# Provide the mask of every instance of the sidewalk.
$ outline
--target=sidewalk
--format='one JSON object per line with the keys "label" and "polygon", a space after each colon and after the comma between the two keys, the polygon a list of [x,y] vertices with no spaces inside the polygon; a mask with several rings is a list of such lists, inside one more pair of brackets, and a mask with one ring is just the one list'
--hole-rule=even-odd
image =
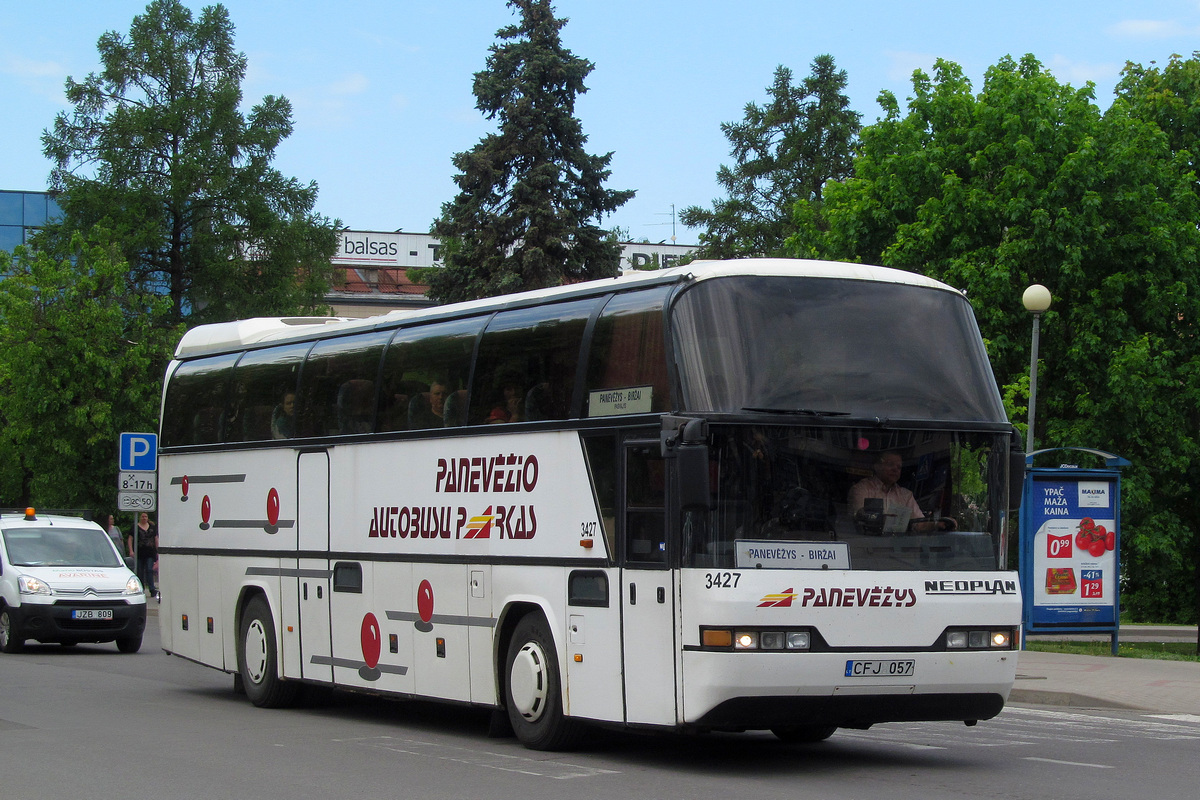
{"label": "sidewalk", "polygon": [[[1009,698],[1010,703],[1063,706],[1081,708],[1108,708],[1142,710],[1156,713],[1194,715],[1200,720],[1200,662],[1188,662],[1133,658],[1074,655],[1024,650],[1019,655],[1016,682]],[[1121,628],[1120,641],[1196,641],[1196,627],[1156,627],[1152,628]],[[1063,635],[1055,638],[1081,640],[1089,637],[1082,635]],[[1048,637],[1030,637],[1033,642]]]}

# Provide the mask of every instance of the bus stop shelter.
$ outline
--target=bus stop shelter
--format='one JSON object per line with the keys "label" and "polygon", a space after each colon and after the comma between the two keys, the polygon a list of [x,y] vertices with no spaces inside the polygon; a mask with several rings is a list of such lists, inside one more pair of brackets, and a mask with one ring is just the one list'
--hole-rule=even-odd
{"label": "bus stop shelter", "polygon": [[[1022,588],[1024,632],[1026,636],[1071,633],[1110,634],[1113,654],[1118,650],[1120,604],[1120,469],[1131,462],[1114,454],[1088,448],[1072,447],[1038,450],[1027,454],[1019,527],[1019,568]],[[1104,460],[1104,468],[1083,468],[1070,463],[1053,468],[1033,467],[1034,458],[1052,453],[1086,453]]]}

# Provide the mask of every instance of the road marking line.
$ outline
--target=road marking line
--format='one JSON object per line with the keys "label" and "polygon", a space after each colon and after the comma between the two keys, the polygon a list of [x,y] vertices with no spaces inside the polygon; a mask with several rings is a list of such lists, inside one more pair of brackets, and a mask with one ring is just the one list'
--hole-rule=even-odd
{"label": "road marking line", "polygon": [[1035,761],[1067,766],[1073,766],[1102,769],[1108,769],[1115,768],[1111,765],[1095,764],[1091,763],[1075,762],[1035,757],[1024,757],[1023,760]]}
{"label": "road marking line", "polygon": [[1161,719],[1174,721],[1200,723],[1200,715],[1188,714],[1154,714],[1149,716],[1157,719]]}
{"label": "road marking line", "polygon": [[523,756],[484,750],[479,750],[406,738],[386,736],[376,736],[339,740],[351,743],[405,754],[509,772],[559,780],[592,777],[609,774],[619,774],[616,770],[588,767],[560,761],[536,759]]}

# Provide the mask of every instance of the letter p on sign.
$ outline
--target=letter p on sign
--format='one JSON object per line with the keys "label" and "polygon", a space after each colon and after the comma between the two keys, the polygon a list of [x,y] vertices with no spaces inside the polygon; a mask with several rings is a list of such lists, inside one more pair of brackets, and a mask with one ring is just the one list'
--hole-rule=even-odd
{"label": "letter p on sign", "polygon": [[120,471],[141,471],[146,472],[155,471],[157,467],[157,433],[121,433],[120,438]]}

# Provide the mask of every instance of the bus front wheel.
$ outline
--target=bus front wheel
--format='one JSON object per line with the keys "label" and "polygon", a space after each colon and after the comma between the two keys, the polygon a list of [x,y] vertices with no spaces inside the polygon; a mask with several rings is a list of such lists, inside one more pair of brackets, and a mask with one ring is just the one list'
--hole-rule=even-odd
{"label": "bus front wheel", "polygon": [[269,606],[264,598],[260,595],[251,599],[242,614],[238,650],[238,668],[246,694],[255,706],[267,708],[280,708],[290,706],[295,699],[298,687],[295,683],[284,681],[279,678],[275,629]]}
{"label": "bus front wheel", "polygon": [[536,750],[565,750],[577,743],[580,731],[577,722],[567,719],[563,714],[560,676],[557,665],[557,651],[547,625],[540,615],[530,614],[519,620],[509,644],[506,661],[506,703],[508,715],[517,738],[528,748]]}

